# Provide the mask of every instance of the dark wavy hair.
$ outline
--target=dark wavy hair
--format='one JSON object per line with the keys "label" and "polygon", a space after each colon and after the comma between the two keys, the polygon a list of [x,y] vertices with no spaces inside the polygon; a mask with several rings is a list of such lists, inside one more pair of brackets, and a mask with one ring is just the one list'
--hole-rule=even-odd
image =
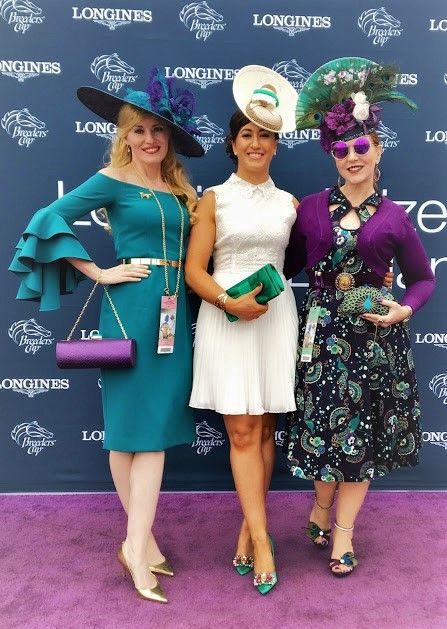
{"label": "dark wavy hair", "polygon": [[[238,161],[236,156],[233,151],[232,144],[236,139],[238,134],[242,127],[252,122],[244,113],[239,110],[235,111],[230,118],[229,127],[229,132],[225,138],[224,145],[226,154],[228,155],[233,162],[237,165]],[[276,133],[274,135],[277,140],[280,136]]]}

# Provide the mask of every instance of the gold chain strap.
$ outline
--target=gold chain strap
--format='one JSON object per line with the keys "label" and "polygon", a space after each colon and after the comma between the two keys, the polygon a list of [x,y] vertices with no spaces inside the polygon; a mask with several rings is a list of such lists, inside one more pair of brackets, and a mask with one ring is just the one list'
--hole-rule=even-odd
{"label": "gold chain strap", "polygon": [[[97,280],[94,285],[75,322],[66,340],[70,341],[72,336],[80,321],[99,283]],[[117,321],[125,339],[128,338],[122,323],[106,287],[104,285],[104,290]]]}
{"label": "gold chain strap", "polygon": [[[162,233],[162,239],[164,262],[165,287],[164,291],[166,295],[170,296],[168,277],[167,252],[166,233],[166,225],[164,211],[162,206],[153,189],[149,186],[140,172],[135,167],[135,171],[147,189],[151,192],[156,202],[160,212]],[[183,249],[184,227],[184,213],[177,196],[173,194],[172,190],[168,183],[164,182],[168,188],[170,193],[176,201],[180,214],[181,219],[180,234],[179,253],[176,286],[174,296],[178,297],[182,264]]]}

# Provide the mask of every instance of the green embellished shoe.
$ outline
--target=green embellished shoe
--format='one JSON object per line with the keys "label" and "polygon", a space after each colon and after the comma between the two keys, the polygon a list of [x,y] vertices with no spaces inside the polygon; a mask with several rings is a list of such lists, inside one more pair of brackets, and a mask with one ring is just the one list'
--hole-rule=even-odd
{"label": "green embellished shoe", "polygon": [[254,564],[254,559],[252,556],[242,555],[236,555],[233,560],[233,565],[235,569],[239,575],[243,576],[247,574],[253,570]]}
{"label": "green embellished shoe", "polygon": [[[355,556],[354,552],[348,551],[342,555],[339,559],[332,558],[329,563],[329,568],[333,576],[338,577],[345,577],[350,575],[358,565],[358,561]],[[345,532],[352,532],[355,527],[342,527],[335,522],[335,526],[336,528]],[[342,566],[348,568],[347,570],[342,570],[336,569]]]}
{"label": "green embellished shoe", "polygon": [[[256,588],[261,595],[265,595],[269,593],[278,582],[277,572],[275,571],[273,572],[255,573],[253,583]],[[275,557],[273,540],[270,534],[268,535],[269,539],[272,553],[273,560]]]}

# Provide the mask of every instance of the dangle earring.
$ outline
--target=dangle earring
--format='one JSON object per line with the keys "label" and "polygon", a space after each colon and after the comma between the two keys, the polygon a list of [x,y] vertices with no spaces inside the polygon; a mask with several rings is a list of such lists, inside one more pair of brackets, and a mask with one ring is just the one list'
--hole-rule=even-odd
{"label": "dangle earring", "polygon": [[131,154],[131,150],[130,145],[127,145],[127,152],[129,156]]}
{"label": "dangle earring", "polygon": [[342,175],[339,175],[337,180],[337,184],[340,189],[344,184],[345,182],[341,176]]}
{"label": "dangle earring", "polygon": [[374,182],[377,184],[381,176],[381,172],[378,166],[378,164],[376,164],[374,170]]}

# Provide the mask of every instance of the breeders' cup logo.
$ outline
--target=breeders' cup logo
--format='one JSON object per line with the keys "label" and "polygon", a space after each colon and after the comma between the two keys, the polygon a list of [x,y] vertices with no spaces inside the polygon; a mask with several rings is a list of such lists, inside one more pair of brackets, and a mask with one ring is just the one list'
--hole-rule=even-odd
{"label": "breeders' cup logo", "polygon": [[393,131],[389,128],[385,126],[381,121],[376,130],[378,136],[382,145],[383,150],[390,148],[395,148],[399,145],[399,141],[397,133]]}
{"label": "breeders' cup logo", "polygon": [[209,119],[207,115],[202,115],[202,116],[194,118],[194,122],[197,129],[201,132],[202,136],[197,136],[197,139],[207,153],[215,144],[224,144],[224,129],[220,127],[211,121]]}
{"label": "breeders' cup logo", "polygon": [[196,39],[206,41],[215,31],[223,31],[226,25],[223,21],[223,16],[210,7],[206,1],[200,2],[191,2],[183,7],[179,14],[180,19],[189,31],[195,33]]}
{"label": "breeders' cup logo", "polygon": [[429,384],[429,388],[438,399],[441,400],[444,405],[447,405],[447,374],[438,374],[432,378]]}
{"label": "breeders' cup logo", "polygon": [[382,46],[392,37],[399,37],[402,33],[401,22],[388,13],[384,7],[366,10],[358,17],[358,26],[368,37],[372,39],[373,44]]}
{"label": "breeders' cup logo", "polygon": [[196,449],[197,454],[206,455],[215,447],[222,446],[224,442],[223,438],[223,433],[211,427],[205,420],[196,425],[196,432],[197,438],[191,445],[191,447]]}
{"label": "breeders' cup logo", "polygon": [[264,27],[269,27],[286,33],[291,37],[298,33],[310,30],[312,28],[331,28],[331,18],[328,16],[309,16],[299,15],[253,14],[253,26]]}
{"label": "breeders' cup logo", "polygon": [[106,8],[92,7],[72,7],[73,14],[72,17],[74,19],[91,20],[96,23],[104,26],[113,32],[117,27],[127,25],[133,22],[144,22],[148,23],[152,22],[152,11],[148,10],[134,9]]}
{"label": "breeders' cup logo", "polygon": [[23,82],[29,78],[38,77],[44,74],[61,74],[60,62],[31,61],[11,60],[0,60],[0,73],[4,75],[18,80],[18,82]]}
{"label": "breeders' cup logo", "polygon": [[38,24],[42,24],[45,18],[42,14],[42,9],[29,0],[0,0],[0,17],[4,19],[8,24],[13,26],[14,31],[18,33],[24,33],[33,25]]}
{"label": "breeders' cup logo", "polygon": [[289,81],[298,92],[303,86],[306,81],[312,74],[299,65],[296,59],[292,59],[289,61],[282,61],[275,64],[272,69],[277,72]]}
{"label": "breeders' cup logo", "polygon": [[39,394],[47,392],[51,390],[65,390],[69,388],[69,379],[47,379],[25,378],[5,378],[0,383],[0,390],[11,390],[14,392],[25,395],[29,398],[32,398]]}
{"label": "breeders' cup logo", "polygon": [[37,139],[41,139],[46,137],[48,133],[48,129],[46,129],[46,124],[30,113],[29,108],[25,108],[18,110],[12,110],[4,114],[1,120],[1,126],[13,139],[17,139],[18,145],[28,147]]}
{"label": "breeders' cup logo", "polygon": [[124,84],[134,83],[138,75],[134,75],[135,69],[120,58],[117,53],[112,53],[114,54],[97,56],[92,62],[90,67],[91,71],[98,79],[101,83],[106,84],[108,92],[118,92]]}
{"label": "breeders' cup logo", "polygon": [[54,434],[43,427],[39,425],[37,421],[33,421],[31,422],[26,422],[16,425],[11,432],[11,437],[22,449],[26,449],[27,454],[36,456],[45,448],[54,446],[57,441],[53,438]]}
{"label": "breeders' cup logo", "polygon": [[186,81],[197,85],[204,89],[208,86],[218,84],[224,81],[232,81],[239,69],[223,68],[187,67],[178,67],[172,68],[168,66],[165,66],[165,74],[166,78],[171,78],[182,79]]}
{"label": "breeders' cup logo", "polygon": [[8,330],[8,335],[18,346],[23,348],[25,352],[35,354],[44,346],[48,346],[52,344],[54,340],[52,336],[52,332],[39,325],[34,318],[31,319],[18,321],[12,324]]}
{"label": "breeders' cup logo", "polygon": [[96,136],[104,138],[110,141],[114,139],[116,131],[116,127],[113,123],[104,121],[86,121],[88,122],[75,121],[75,133],[80,133],[95,134]]}
{"label": "breeders' cup logo", "polygon": [[447,130],[426,130],[426,137],[425,141],[429,143],[440,143],[447,144]]}

